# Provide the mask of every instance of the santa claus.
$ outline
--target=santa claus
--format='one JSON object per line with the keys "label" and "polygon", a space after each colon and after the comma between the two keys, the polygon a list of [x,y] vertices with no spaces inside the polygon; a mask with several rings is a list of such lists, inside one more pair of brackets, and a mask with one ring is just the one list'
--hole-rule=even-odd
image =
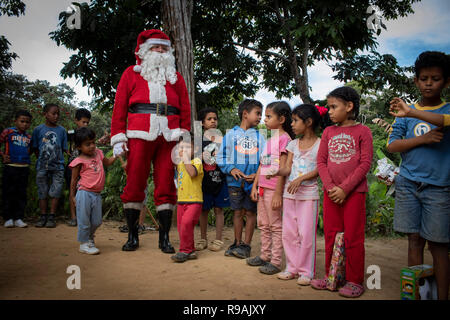
{"label": "santa claus", "polygon": [[127,153],[127,181],[121,197],[129,231],[128,240],[121,250],[128,251],[134,251],[139,247],[138,230],[139,213],[142,208],[151,164],[153,165],[154,201],[160,226],[159,231],[159,248],[166,253],[176,252],[169,241],[169,232],[171,225],[173,208],[176,202],[176,191],[174,181],[174,168],[171,158],[171,152],[181,134],[183,129],[190,131],[190,106],[188,94],[185,82],[182,76],[176,71],[173,50],[168,36],[159,30],[153,30],[142,31],[138,36],[136,51],[137,65],[128,67],[123,74],[117,88],[111,126],[111,143],[115,156]]}

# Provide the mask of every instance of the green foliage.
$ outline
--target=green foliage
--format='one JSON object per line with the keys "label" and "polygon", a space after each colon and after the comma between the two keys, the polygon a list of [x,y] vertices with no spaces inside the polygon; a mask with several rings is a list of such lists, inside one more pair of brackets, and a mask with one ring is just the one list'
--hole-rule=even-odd
{"label": "green foliage", "polygon": [[[299,93],[308,98],[307,69],[303,62],[310,66],[317,60],[343,59],[354,55],[357,50],[373,49],[377,45],[375,36],[366,26],[368,4],[377,4],[386,19],[394,19],[412,12],[411,5],[416,0],[396,1],[391,0],[361,1],[302,0],[292,1],[228,1],[200,0],[193,2],[191,25],[194,55],[194,75],[198,110],[210,105],[219,108],[230,108],[229,99],[240,100],[242,96],[252,96],[262,87],[274,92],[280,97],[291,97]],[[106,1],[95,0],[80,4],[83,18],[81,30],[69,30],[66,26],[67,13],[61,12],[58,29],[51,33],[51,38],[58,44],[79,52],[72,56],[61,71],[63,77],[77,77],[94,91],[97,106],[103,110],[112,110],[115,90],[124,68],[135,64],[134,52],[137,35],[141,30],[161,27],[161,1]],[[303,90],[299,92],[299,82]]]}

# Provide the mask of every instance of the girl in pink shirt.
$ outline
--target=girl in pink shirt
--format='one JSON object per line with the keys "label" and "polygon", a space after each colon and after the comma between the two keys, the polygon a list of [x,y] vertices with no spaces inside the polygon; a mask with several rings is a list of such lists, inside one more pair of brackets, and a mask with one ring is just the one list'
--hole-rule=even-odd
{"label": "girl in pink shirt", "polygon": [[261,156],[260,163],[252,189],[251,195],[252,201],[258,201],[257,206],[257,221],[258,227],[261,231],[261,253],[259,256],[247,258],[246,263],[251,266],[260,266],[259,272],[270,275],[280,272],[283,251],[282,238],[282,216],[281,212],[282,204],[282,196],[284,184],[284,177],[267,180],[266,175],[277,171],[283,165],[287,158],[286,147],[294,135],[291,126],[291,110],[288,104],[283,101],[270,103],[266,108],[264,121],[267,128],[272,130],[272,137],[268,140]]}
{"label": "girl in pink shirt", "polygon": [[105,158],[101,150],[97,149],[95,143],[95,132],[87,127],[83,127],[76,130],[74,138],[75,146],[81,154],[68,165],[72,170],[72,174],[70,190],[70,200],[75,204],[78,229],[78,240],[80,244],[79,252],[89,254],[99,254],[99,249],[95,247],[94,238],[94,234],[96,230],[102,223],[102,199],[100,193],[103,189],[105,181],[105,174],[103,166],[110,166],[116,159],[117,157]]}
{"label": "girl in pink shirt", "polygon": [[327,127],[323,133],[317,159],[317,168],[324,187],[323,211],[325,248],[325,278],[312,280],[311,286],[316,289],[327,289],[326,280],[330,267],[336,233],[344,231],[345,255],[345,285],[339,289],[339,294],[346,297],[358,297],[363,294],[364,266],[365,253],[364,248],[364,238],[366,213],[365,208],[366,192],[368,191],[366,175],[371,167],[373,152],[372,136],[369,128],[356,122],[359,111],[359,95],[352,87],[341,87],[332,91],[327,97],[330,119],[337,125]]}
{"label": "girl in pink shirt", "polygon": [[278,274],[278,279],[287,280],[298,278],[298,285],[309,285],[315,274],[316,252],[316,232],[319,209],[319,196],[317,179],[318,175],[316,161],[320,140],[316,133],[316,128],[325,123],[321,117],[321,112],[324,116],[328,111],[323,107],[318,107],[308,104],[303,104],[296,107],[292,113],[292,127],[295,134],[300,137],[290,142],[286,148],[288,153],[286,163],[276,175],[288,176],[283,196],[283,230],[282,234],[284,250],[286,258],[286,270]]}

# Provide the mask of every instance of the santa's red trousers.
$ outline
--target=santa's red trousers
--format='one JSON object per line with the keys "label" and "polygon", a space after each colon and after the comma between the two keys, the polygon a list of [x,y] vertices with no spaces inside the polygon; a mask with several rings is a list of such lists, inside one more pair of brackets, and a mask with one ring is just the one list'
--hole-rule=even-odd
{"label": "santa's red trousers", "polygon": [[143,202],[145,198],[145,192],[151,165],[153,163],[154,198],[154,202],[156,207],[163,204],[176,204],[176,190],[174,182],[174,166],[171,159],[171,152],[176,143],[175,141],[171,142],[167,142],[163,136],[159,136],[155,141],[148,141],[140,139],[128,139],[128,146],[129,151],[128,155],[126,169],[127,175],[127,182],[121,197],[123,203],[132,202]]}
{"label": "santa's red trousers", "polygon": [[177,227],[179,235],[180,241],[180,246],[179,251],[185,253],[190,253],[195,251],[194,238],[194,229],[196,224],[197,224],[202,211],[202,203],[179,203],[177,206]]}
{"label": "santa's red trousers", "polygon": [[366,193],[352,192],[341,206],[333,202],[324,190],[323,209],[325,247],[325,271],[327,276],[329,271],[336,233],[340,232],[344,232],[345,257],[345,266],[346,280],[358,284],[362,284],[364,280],[364,270],[365,250],[364,245],[366,216],[365,205]]}

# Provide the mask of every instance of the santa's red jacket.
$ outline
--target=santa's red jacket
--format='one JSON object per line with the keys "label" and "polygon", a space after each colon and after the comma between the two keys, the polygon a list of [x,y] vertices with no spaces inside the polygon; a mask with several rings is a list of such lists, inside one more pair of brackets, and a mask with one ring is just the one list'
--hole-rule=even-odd
{"label": "santa's red jacket", "polygon": [[[168,80],[164,86],[150,83],[141,76],[140,73],[133,70],[133,65],[125,69],[117,88],[116,95],[111,124],[111,146],[118,142],[126,142],[130,138],[137,138],[153,142],[161,133],[167,141],[177,141],[181,133],[180,128],[189,131],[191,126],[189,97],[185,82],[182,76],[177,72],[177,81],[172,85]],[[180,112],[178,115],[159,116],[155,114],[133,113],[128,113],[128,108],[137,103],[163,103],[178,108]]]}

